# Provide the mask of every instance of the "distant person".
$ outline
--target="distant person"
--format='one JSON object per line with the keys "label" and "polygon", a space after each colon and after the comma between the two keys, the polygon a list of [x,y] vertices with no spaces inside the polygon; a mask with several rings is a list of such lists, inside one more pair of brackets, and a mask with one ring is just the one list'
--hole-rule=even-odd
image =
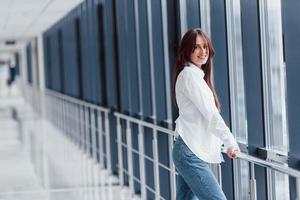
{"label": "distant person", "polygon": [[15,81],[16,73],[16,67],[11,65],[9,61],[8,68],[9,66],[9,76],[7,80],[7,85],[10,86],[11,86],[11,84]]}
{"label": "distant person", "polygon": [[190,199],[211,200],[225,200],[226,198],[221,188],[209,167],[208,163],[220,163],[224,161],[221,152],[221,147],[223,144],[228,156],[232,159],[236,158],[239,147],[231,132],[220,115],[220,103],[213,85],[211,78],[212,59],[214,55],[214,51],[210,40],[201,29],[197,29],[189,30],[182,38],[173,75],[174,83],[174,90],[176,101],[179,111],[179,117],[175,120],[176,126],[175,132],[178,136],[174,145],[173,152],[173,160],[178,173],[176,185],[177,189],[176,200]]}

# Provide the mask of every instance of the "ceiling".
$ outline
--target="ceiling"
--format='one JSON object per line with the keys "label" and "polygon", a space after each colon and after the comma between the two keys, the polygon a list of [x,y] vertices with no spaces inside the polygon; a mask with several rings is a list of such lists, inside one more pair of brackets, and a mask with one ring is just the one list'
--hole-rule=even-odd
{"label": "ceiling", "polygon": [[[48,28],[69,12],[73,8],[84,0],[0,0],[0,53],[7,51],[11,51],[21,43],[38,35]],[[16,41],[16,45],[6,45],[6,41],[12,41]]]}

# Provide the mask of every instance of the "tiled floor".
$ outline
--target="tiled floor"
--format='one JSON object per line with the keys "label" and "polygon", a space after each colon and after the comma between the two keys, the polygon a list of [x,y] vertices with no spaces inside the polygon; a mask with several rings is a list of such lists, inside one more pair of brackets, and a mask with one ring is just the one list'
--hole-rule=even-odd
{"label": "tiled floor", "polygon": [[30,115],[24,115],[24,113],[18,113],[21,117],[23,114],[22,125],[12,117],[13,109],[29,112],[21,98],[17,96],[11,97],[2,95],[0,98],[0,200],[100,200],[107,200],[138,199],[138,197],[130,197],[128,188],[119,186],[117,178],[110,175],[95,162],[82,153],[80,149],[70,142],[49,123],[40,119],[32,118],[25,119]]}

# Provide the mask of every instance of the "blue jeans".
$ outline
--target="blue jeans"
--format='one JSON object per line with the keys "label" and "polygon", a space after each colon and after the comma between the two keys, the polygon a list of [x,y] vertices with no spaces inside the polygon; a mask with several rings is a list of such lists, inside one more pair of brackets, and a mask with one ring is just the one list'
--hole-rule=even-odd
{"label": "blue jeans", "polygon": [[180,137],[176,141],[173,148],[173,161],[178,172],[176,184],[177,193],[176,194],[176,200],[189,200],[191,199],[196,200],[227,200],[222,190],[215,177],[211,171],[207,163],[200,159],[191,151]]}

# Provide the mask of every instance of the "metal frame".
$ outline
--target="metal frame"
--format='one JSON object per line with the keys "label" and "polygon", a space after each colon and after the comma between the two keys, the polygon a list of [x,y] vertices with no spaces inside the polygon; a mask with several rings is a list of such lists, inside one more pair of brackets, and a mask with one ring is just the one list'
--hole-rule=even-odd
{"label": "metal frame", "polygon": [[[244,77],[243,70],[242,37],[241,28],[241,16],[240,1],[225,0],[226,13],[227,35],[229,75],[230,97],[230,105],[232,120],[232,131],[235,136],[240,140],[245,143],[248,141],[247,136],[246,104],[245,101]],[[249,191],[244,189],[249,189],[248,181],[249,177],[249,169],[247,165],[241,161],[233,161],[234,175],[234,189],[236,199],[244,199],[249,193]],[[241,133],[239,138],[235,133]],[[245,188],[241,186],[246,185]],[[241,176],[242,173],[245,176]]]}
{"label": "metal frame", "polygon": [[[284,69],[282,31],[282,27],[277,25],[281,23],[281,0],[273,1],[267,0],[265,1],[259,1],[260,30],[261,42],[261,56],[262,64],[264,108],[264,112],[266,147],[272,151],[278,150],[274,148],[275,143],[273,139],[279,135],[283,136],[283,141],[288,141],[287,130],[285,95],[284,89],[285,85],[284,78],[282,74]],[[268,181],[268,195],[271,200],[276,193],[275,186],[278,174],[277,175],[273,172],[267,169]],[[281,116],[280,122],[275,122],[274,116],[275,116],[276,111],[281,113],[280,118]],[[280,77],[274,76],[275,70],[280,70]],[[288,152],[288,143],[286,150],[281,145],[284,154]],[[280,90],[273,88],[276,84],[280,84]],[[275,108],[273,101],[278,101]],[[280,112],[278,108],[278,107],[280,107]],[[290,195],[287,192],[286,195]]]}

